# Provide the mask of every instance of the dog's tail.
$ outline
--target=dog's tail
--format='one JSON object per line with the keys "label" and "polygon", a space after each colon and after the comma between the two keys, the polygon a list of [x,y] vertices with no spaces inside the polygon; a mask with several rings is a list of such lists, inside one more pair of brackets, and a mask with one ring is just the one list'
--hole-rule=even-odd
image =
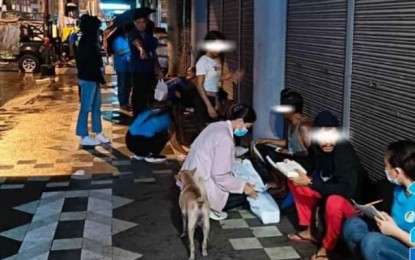
{"label": "dog's tail", "polygon": [[199,209],[200,208],[201,208],[204,203],[204,198],[201,196],[199,196],[196,201],[197,201]]}

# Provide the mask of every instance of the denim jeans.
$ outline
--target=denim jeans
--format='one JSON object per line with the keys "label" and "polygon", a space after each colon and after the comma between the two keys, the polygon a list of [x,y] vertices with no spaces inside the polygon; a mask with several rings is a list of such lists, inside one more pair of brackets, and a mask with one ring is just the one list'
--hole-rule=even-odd
{"label": "denim jeans", "polygon": [[377,260],[406,260],[409,256],[409,247],[392,237],[384,235],[370,228],[372,227],[360,217],[354,217],[349,219],[344,223],[343,230],[343,237],[350,250],[354,253],[361,253],[364,259]]}
{"label": "denim jeans", "polygon": [[95,133],[102,133],[101,114],[101,88],[97,82],[87,81],[83,80],[79,80],[79,85],[81,89],[81,105],[78,118],[76,132],[77,136],[84,137],[89,135],[88,130],[88,117],[90,111],[92,115],[92,131]]}
{"label": "denim jeans", "polygon": [[128,105],[131,89],[132,81],[131,74],[128,72],[123,72],[117,71],[117,80],[118,94],[118,98],[120,106],[124,106]]}

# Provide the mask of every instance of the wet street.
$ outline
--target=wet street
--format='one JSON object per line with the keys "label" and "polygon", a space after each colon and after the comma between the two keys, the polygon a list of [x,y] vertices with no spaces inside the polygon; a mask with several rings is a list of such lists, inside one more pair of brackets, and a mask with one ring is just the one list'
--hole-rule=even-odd
{"label": "wet street", "polygon": [[23,95],[34,90],[35,89],[40,87],[36,85],[35,80],[37,76],[30,74],[26,75],[15,72],[10,71],[4,72],[6,71],[0,71],[0,107],[4,105],[8,101],[19,95]]}
{"label": "wet street", "polygon": [[[24,79],[16,73],[2,74],[1,84],[7,94],[0,111],[0,166],[0,259],[16,260],[47,259],[71,260],[82,259],[108,259],[127,260],[131,259],[170,260],[188,259],[187,240],[179,238],[182,227],[178,201],[179,192],[173,177],[180,167],[180,156],[169,143],[164,151],[169,160],[159,165],[129,159],[131,155],[124,142],[129,118],[119,113],[115,88],[102,89],[103,130],[112,143],[87,150],[79,148],[79,139],[74,135],[79,104],[76,76],[70,74],[58,75],[55,82]],[[229,218],[220,222],[212,221],[206,260],[219,260],[244,259],[248,260],[291,259],[308,259],[316,247],[310,244],[296,244],[288,241],[285,236],[293,231],[292,209],[282,212],[280,224],[265,225],[245,207],[229,212]],[[202,231],[196,231],[196,259],[201,259],[200,244]]]}

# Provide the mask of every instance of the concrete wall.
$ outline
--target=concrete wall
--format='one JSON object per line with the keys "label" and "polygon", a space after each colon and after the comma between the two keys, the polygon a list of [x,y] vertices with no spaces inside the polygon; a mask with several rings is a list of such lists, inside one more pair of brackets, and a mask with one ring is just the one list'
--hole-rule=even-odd
{"label": "concrete wall", "polygon": [[[254,126],[254,138],[260,137],[281,138],[282,136],[283,124],[282,117],[271,113],[270,108],[274,105],[279,104],[281,90],[284,88],[285,66],[286,27],[287,13],[287,0],[262,0],[260,1],[255,1],[254,10],[254,80],[253,101],[254,107],[258,115],[258,119]],[[278,122],[276,123],[278,131],[272,130],[276,116]],[[274,136],[277,131],[279,136]]]}

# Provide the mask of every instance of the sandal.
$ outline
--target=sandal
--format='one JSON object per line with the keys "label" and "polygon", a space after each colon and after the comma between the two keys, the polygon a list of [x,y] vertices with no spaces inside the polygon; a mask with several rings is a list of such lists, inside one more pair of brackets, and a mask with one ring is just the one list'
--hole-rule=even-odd
{"label": "sandal", "polygon": [[287,237],[289,241],[295,242],[298,243],[316,243],[317,241],[315,239],[311,238],[307,238],[303,237],[299,232],[297,233],[289,234]]}

